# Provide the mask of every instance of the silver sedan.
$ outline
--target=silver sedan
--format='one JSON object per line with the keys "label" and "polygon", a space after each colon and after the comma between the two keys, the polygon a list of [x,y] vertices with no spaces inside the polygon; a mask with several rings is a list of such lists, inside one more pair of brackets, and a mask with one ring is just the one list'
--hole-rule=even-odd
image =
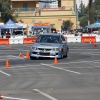
{"label": "silver sedan", "polygon": [[51,34],[47,33],[49,34],[43,34],[39,35],[37,39],[32,46],[30,52],[30,59],[33,59],[35,57],[36,58],[43,57],[56,58],[54,57],[59,58],[67,57],[68,51],[69,49],[66,41],[63,35],[59,34]]}

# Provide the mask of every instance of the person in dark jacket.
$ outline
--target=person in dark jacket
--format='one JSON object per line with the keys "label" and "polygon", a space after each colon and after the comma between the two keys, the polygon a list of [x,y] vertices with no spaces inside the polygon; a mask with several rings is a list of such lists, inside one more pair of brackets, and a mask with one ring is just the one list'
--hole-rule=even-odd
{"label": "person in dark jacket", "polygon": [[6,33],[6,38],[10,38],[10,34],[8,30]]}
{"label": "person in dark jacket", "polygon": [[4,35],[4,34],[3,30],[1,33],[2,39]]}

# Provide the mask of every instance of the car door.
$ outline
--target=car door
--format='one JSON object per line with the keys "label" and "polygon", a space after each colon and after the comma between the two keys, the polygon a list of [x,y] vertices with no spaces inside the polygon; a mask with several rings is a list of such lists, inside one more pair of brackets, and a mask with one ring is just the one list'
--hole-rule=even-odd
{"label": "car door", "polygon": [[65,39],[63,35],[61,35],[62,43],[63,47],[63,51],[65,55],[66,54],[67,48],[67,44]]}

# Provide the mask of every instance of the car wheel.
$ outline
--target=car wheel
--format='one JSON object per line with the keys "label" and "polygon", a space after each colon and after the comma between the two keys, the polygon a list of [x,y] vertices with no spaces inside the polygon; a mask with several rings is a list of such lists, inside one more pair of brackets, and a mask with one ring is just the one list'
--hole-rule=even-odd
{"label": "car wheel", "polygon": [[61,59],[65,58],[64,57],[64,54],[62,49],[61,54]]}
{"label": "car wheel", "polygon": [[67,47],[67,52],[69,52],[69,47]]}
{"label": "car wheel", "polygon": [[65,58],[68,57],[67,51],[65,57],[64,55]]}

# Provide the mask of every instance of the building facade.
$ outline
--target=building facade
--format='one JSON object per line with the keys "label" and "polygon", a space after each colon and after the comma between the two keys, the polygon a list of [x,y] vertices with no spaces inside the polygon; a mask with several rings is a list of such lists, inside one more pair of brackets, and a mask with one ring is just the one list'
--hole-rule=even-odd
{"label": "building facade", "polygon": [[21,20],[25,23],[32,24],[41,22],[43,23],[47,23],[49,22],[51,26],[55,27],[57,30],[61,29],[61,26],[64,20],[71,20],[74,24],[73,29],[77,28],[76,27],[76,18],[75,7],[75,3],[74,1],[76,0],[59,0],[58,3],[58,7],[50,8],[39,8],[39,0],[12,0],[12,8],[14,11],[14,15],[17,15],[18,16],[17,20]]}
{"label": "building facade", "polygon": [[[58,1],[56,0],[55,1],[56,2],[49,3],[50,7],[50,8],[54,8],[58,7]],[[54,0],[50,0],[50,1],[54,1]]]}

